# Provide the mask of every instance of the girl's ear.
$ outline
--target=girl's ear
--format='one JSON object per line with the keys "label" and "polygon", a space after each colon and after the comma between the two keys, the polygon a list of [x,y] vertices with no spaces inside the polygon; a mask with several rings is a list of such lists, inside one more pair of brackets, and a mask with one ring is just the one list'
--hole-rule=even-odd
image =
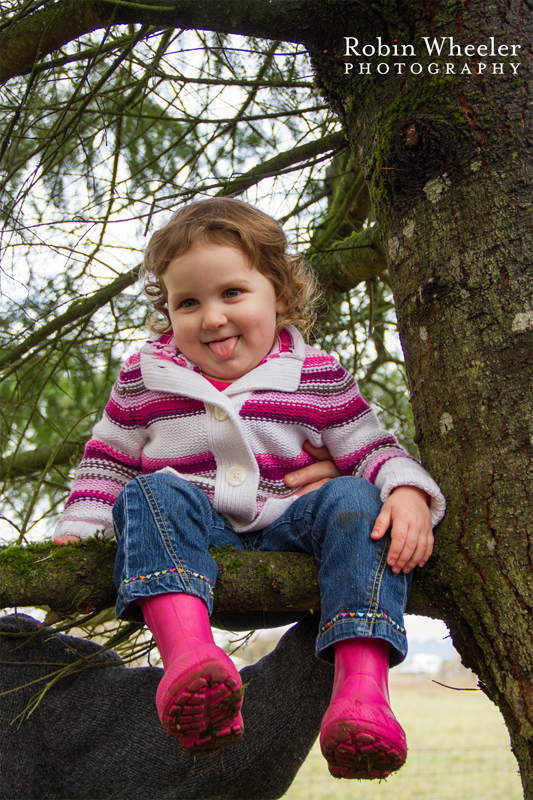
{"label": "girl's ear", "polygon": [[278,299],[276,303],[276,313],[278,314],[282,314],[286,312],[287,308],[287,301],[284,295],[281,295]]}

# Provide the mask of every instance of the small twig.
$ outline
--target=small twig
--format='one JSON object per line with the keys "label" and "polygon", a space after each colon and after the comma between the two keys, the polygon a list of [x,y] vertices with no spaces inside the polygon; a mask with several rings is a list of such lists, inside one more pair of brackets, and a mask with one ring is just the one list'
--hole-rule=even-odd
{"label": "small twig", "polygon": [[480,691],[479,687],[472,688],[462,687],[453,687],[432,679],[432,682],[435,683],[440,686],[457,691]]}

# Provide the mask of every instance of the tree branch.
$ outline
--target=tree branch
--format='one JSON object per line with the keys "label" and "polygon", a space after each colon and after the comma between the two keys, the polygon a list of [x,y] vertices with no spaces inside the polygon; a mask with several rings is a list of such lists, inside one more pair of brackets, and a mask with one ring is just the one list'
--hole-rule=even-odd
{"label": "tree branch", "polygon": [[4,367],[14,363],[33,348],[43,342],[47,337],[75,321],[79,321],[92,314],[134,283],[138,277],[138,272],[137,268],[121,275],[109,284],[91,295],[76,300],[68,307],[66,311],[28,336],[17,346],[5,349],[0,358],[0,367]]}
{"label": "tree branch", "polygon": [[338,131],[279,154],[256,166],[241,176],[226,184],[217,194],[221,196],[236,195],[245,191],[265,178],[278,174],[283,170],[329,151],[338,149],[348,145],[343,131]]}
{"label": "tree branch", "polygon": [[169,27],[207,30],[303,43],[312,40],[321,28],[317,23],[317,16],[323,3],[319,0],[227,0],[107,0],[60,0],[43,6],[35,12],[8,25],[0,37],[0,84],[24,72],[46,56],[83,35],[98,29],[120,24],[144,24],[160,29]]}
{"label": "tree branch", "polygon": [[[182,75],[173,75],[166,73],[161,70],[154,70],[153,75],[167,81],[180,84],[195,84],[203,86],[233,86],[243,88],[291,88],[313,88],[315,84],[310,80],[272,80],[266,79],[258,80],[211,78],[202,77],[196,78],[189,77]],[[266,118],[263,115],[261,119]]]}
{"label": "tree branch", "polygon": [[376,226],[367,228],[359,233],[355,233],[343,240],[332,244],[324,251],[310,257],[310,262],[318,277],[320,284],[326,293],[340,293],[348,291],[353,288],[359,283],[377,277],[382,279],[386,277],[387,265],[385,254],[381,241],[378,228]]}
{"label": "tree branch", "polygon": [[68,464],[74,456],[79,455],[83,450],[84,442],[64,442],[58,449],[56,444],[44,445],[31,450],[20,451],[15,454],[0,459],[0,480],[11,479],[42,471],[47,467],[54,452],[58,450],[49,466]]}
{"label": "tree branch", "polygon": [[131,43],[132,39],[131,35],[128,35],[104,44],[100,44],[77,53],[73,53],[53,60],[43,62],[37,65],[35,64],[20,74],[38,73],[43,71],[50,70],[73,63],[107,55]]}
{"label": "tree branch", "polygon": [[[0,358],[0,369],[15,363],[28,352],[46,340],[49,336],[73,322],[81,320],[91,315],[132,284],[137,280],[137,268],[121,275],[108,285],[88,297],[81,298],[73,302],[66,311],[25,338],[20,344],[10,348],[6,348]],[[315,157],[326,152],[340,148],[347,144],[343,131],[338,131],[280,154],[253,168],[248,172],[225,185],[218,194],[226,196],[240,194],[266,177],[270,177],[289,167]]]}
{"label": "tree branch", "polygon": [[[114,606],[117,597],[113,582],[113,567],[116,544],[111,540],[90,539],[73,545],[58,547],[45,543],[22,547],[12,546],[0,549],[0,608],[19,606],[48,606],[61,617],[76,613],[89,613]],[[221,549],[210,551],[217,563],[219,571],[215,592],[214,614],[257,610],[302,612],[321,608],[318,584],[318,568],[312,556],[299,553],[263,553]],[[416,583],[409,602],[409,613],[436,613]]]}

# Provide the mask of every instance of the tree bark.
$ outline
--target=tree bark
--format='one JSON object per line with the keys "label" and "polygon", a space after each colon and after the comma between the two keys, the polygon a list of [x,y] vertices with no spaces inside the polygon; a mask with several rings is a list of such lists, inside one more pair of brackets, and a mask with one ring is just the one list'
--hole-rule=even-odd
{"label": "tree bark", "polygon": [[[334,11],[320,48],[310,48],[320,86],[342,119],[351,144],[366,175],[378,225],[385,245],[411,393],[418,442],[424,465],[441,485],[448,501],[448,515],[437,531],[435,555],[421,576],[421,585],[448,625],[464,663],[479,675],[482,688],[502,710],[519,764],[526,798],[533,798],[533,669],[532,492],[533,262],[531,90],[532,62],[526,43],[531,41],[533,18],[523,3],[461,4],[454,15],[448,7],[411,0],[367,13],[364,24],[335,26]],[[508,59],[489,59],[504,63],[503,75],[483,73],[473,58],[430,58],[421,40],[412,34],[414,28],[431,37],[450,37],[463,48],[468,44],[523,44],[516,77]],[[361,47],[381,36],[384,42],[415,43],[416,58],[344,58],[346,34],[357,36]],[[396,74],[392,66],[397,61],[422,63],[422,76]],[[372,75],[344,74],[346,61],[372,62]],[[442,75],[446,60],[462,67],[468,62],[474,74]],[[375,70],[379,62],[388,62],[390,73],[381,75]],[[441,72],[431,76],[427,65],[440,60]]]}
{"label": "tree bark", "polygon": [[310,262],[318,276],[321,288],[326,292],[336,293],[347,292],[354,288],[358,283],[378,277],[388,281],[387,268],[387,262],[378,230],[376,226],[367,228],[358,234],[353,234],[346,238],[326,246],[318,256],[311,256]]}
{"label": "tree bark", "polygon": [[[116,546],[112,540],[90,539],[73,545],[58,547],[47,543],[25,546],[10,546],[0,550],[0,608],[19,606],[48,607],[61,618],[74,614],[97,612],[115,605],[116,593],[113,581],[113,569]],[[317,564],[312,556],[299,553],[262,553],[221,548],[210,551],[217,563],[218,573],[214,596],[214,613],[257,611],[318,611],[320,607]],[[431,614],[435,611],[421,590],[415,587],[409,602],[409,613]]]}

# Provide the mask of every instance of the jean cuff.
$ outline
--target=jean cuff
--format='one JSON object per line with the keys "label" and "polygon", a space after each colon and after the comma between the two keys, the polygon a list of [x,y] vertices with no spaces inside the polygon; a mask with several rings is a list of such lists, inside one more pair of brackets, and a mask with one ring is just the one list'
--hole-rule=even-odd
{"label": "jean cuff", "polygon": [[391,646],[390,657],[390,666],[396,666],[404,660],[407,654],[407,639],[403,620],[397,621],[384,611],[375,613],[350,611],[339,613],[332,619],[321,624],[316,642],[316,652],[317,656],[329,661],[330,655],[326,656],[325,651],[337,642],[352,638],[379,638],[388,641]]}
{"label": "jean cuff", "polygon": [[119,587],[116,606],[116,618],[128,621],[142,621],[143,617],[139,606],[134,602],[137,598],[172,593],[183,593],[197,596],[204,601],[211,615],[213,604],[213,590],[209,578],[200,574],[187,569],[172,568],[150,573],[142,574],[124,579]]}

